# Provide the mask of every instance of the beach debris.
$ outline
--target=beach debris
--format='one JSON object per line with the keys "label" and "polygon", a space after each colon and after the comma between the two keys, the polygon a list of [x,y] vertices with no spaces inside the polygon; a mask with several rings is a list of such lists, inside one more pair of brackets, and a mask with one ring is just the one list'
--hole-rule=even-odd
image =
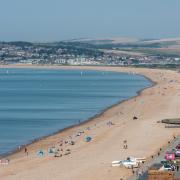
{"label": "beach debris", "polygon": [[88,142],[89,142],[93,139],[89,136],[87,136],[86,138],[85,136],[85,141]]}

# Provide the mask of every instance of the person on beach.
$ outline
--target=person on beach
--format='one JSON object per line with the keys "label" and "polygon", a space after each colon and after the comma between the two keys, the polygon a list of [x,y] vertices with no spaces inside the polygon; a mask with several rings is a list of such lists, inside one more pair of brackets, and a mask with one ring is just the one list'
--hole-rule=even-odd
{"label": "person on beach", "polygon": [[176,170],[177,168],[177,173],[179,170],[179,165],[177,165]]}
{"label": "person on beach", "polygon": [[142,176],[143,175],[141,171],[139,171],[138,174],[138,178],[141,178]]}
{"label": "person on beach", "polygon": [[124,140],[123,143],[124,143],[123,148],[126,149],[128,148],[127,141],[128,140]]}
{"label": "person on beach", "polygon": [[24,151],[27,156],[28,156],[28,151],[26,147],[25,147]]}

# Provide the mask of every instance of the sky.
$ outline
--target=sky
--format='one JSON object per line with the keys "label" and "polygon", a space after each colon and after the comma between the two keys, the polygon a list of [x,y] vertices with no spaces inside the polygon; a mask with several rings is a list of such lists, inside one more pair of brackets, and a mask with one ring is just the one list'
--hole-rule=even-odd
{"label": "sky", "polygon": [[0,0],[0,41],[31,41],[35,42],[40,41],[42,42],[53,41],[67,40],[79,38],[98,38],[121,37],[127,37],[150,38],[161,38],[180,37],[180,0]]}

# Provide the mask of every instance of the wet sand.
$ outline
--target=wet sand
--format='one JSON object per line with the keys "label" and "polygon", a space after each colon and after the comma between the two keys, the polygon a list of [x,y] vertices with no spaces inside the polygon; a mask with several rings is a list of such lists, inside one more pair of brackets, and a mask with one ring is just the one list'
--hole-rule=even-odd
{"label": "wet sand", "polygon": [[[132,73],[136,73],[145,76],[156,84],[152,87],[141,91],[138,96],[130,99],[114,106],[108,109],[98,116],[85,123],[63,131],[51,136],[45,138],[27,146],[29,154],[28,156],[24,153],[24,149],[8,157],[11,163],[7,166],[0,166],[0,179],[7,180],[60,180],[111,180],[116,180],[121,178],[126,179],[132,174],[131,170],[118,167],[111,167],[111,161],[123,159],[128,156],[149,157],[154,154],[170,140],[172,139],[174,135],[180,134],[179,128],[165,128],[165,124],[157,123],[157,121],[168,118],[180,118],[180,74],[174,71],[166,70],[159,70],[135,68],[105,67],[75,67],[45,66],[41,67],[37,66],[29,66],[19,65],[18,68],[43,68],[66,69],[81,69],[110,71]],[[62,155],[64,156],[56,158],[46,155],[43,157],[37,157],[36,152],[40,149],[47,151],[48,147],[54,146],[63,150]],[[92,141],[88,143],[83,140],[87,136],[92,136]],[[64,144],[65,140],[71,140],[75,142],[75,145]],[[123,149],[123,141],[127,139],[128,149]],[[18,66],[4,66],[0,68],[11,68]],[[80,136],[76,136],[79,131],[85,131]],[[68,149],[70,149],[71,154],[65,155]],[[134,115],[139,118],[137,120],[133,120]],[[110,121],[115,125],[106,125]],[[63,139],[63,144],[61,147],[60,145]]]}

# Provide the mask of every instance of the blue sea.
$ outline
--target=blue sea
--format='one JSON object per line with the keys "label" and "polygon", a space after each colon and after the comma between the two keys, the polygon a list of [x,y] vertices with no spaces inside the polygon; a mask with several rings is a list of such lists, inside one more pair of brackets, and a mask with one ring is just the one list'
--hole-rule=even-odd
{"label": "blue sea", "polygon": [[118,102],[129,98],[136,95],[138,91],[151,85],[151,82],[141,76],[129,74],[110,72],[90,71],[68,70],[23,69],[0,69],[0,154],[10,152],[20,145],[29,143],[34,139],[50,134],[64,128],[78,123],[84,121],[100,112],[106,108]]}

